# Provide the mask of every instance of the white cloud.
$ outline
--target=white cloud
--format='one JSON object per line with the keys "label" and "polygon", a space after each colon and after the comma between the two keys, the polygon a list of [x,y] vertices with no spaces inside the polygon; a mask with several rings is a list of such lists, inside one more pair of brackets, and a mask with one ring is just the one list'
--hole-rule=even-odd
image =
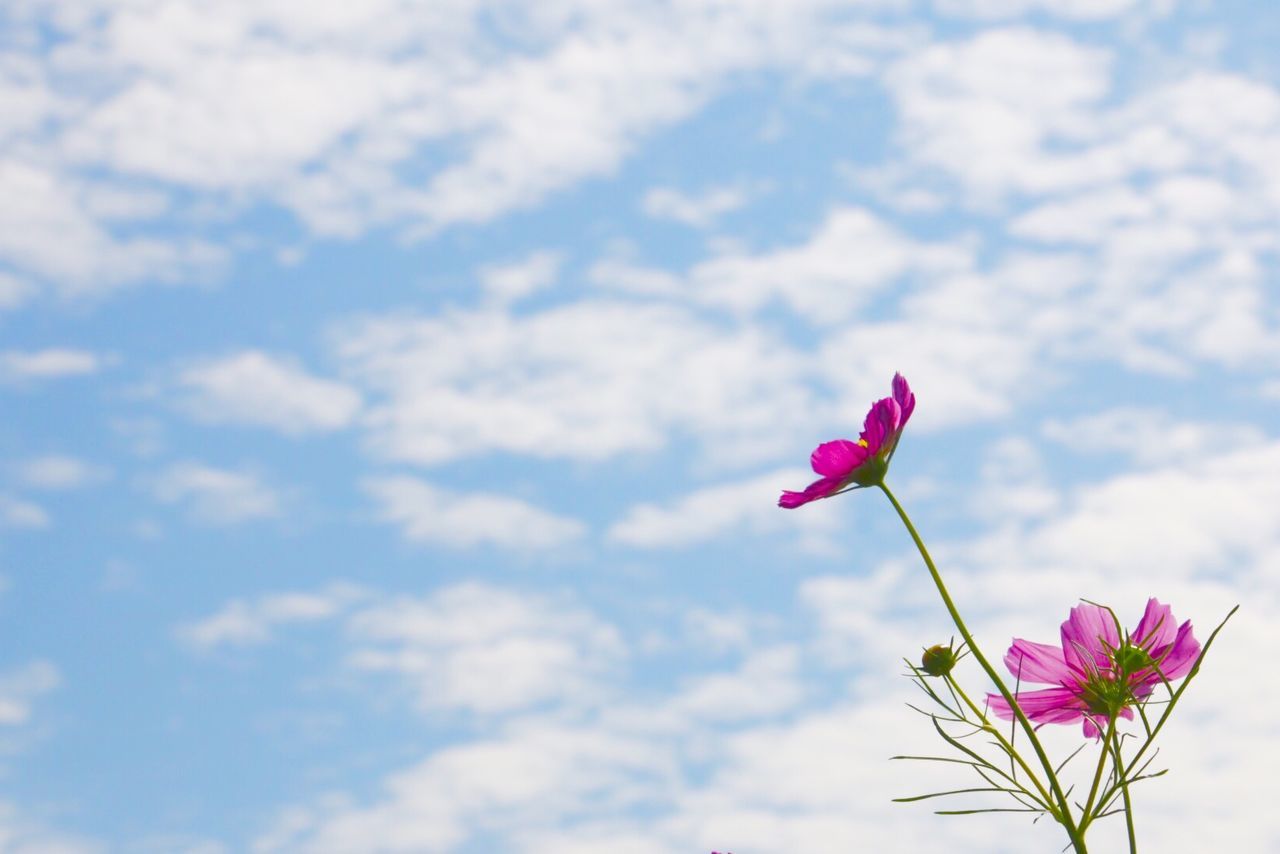
{"label": "white cloud", "polygon": [[781,449],[815,406],[801,379],[802,362],[775,336],[757,328],[724,329],[679,307],[587,299],[518,317],[499,311],[449,312],[433,318],[385,317],[342,330],[336,345],[353,378],[370,389],[372,400],[365,420],[372,448],[381,456],[428,465],[494,451],[548,458],[599,460],[627,452],[653,451],[666,445],[670,433],[689,431],[700,439],[716,461],[742,466]]}
{"label": "white cloud", "polygon": [[504,306],[517,301],[554,283],[559,272],[563,257],[558,253],[544,250],[533,253],[518,263],[484,267],[480,272],[480,280],[485,293],[493,302]]}
{"label": "white cloud", "polygon": [[257,840],[253,850],[263,853],[278,851],[333,852],[370,848],[390,852],[455,850],[477,832],[506,830],[513,827],[552,828],[557,820],[641,802],[650,787],[636,787],[634,777],[666,779],[666,760],[648,740],[576,726],[531,723],[511,729],[487,740],[449,747],[385,779],[384,800],[368,807],[334,804],[290,811],[277,827]]}
{"label": "white cloud", "polygon": [[52,523],[48,514],[41,506],[29,501],[11,496],[0,494],[0,525],[14,528],[37,529],[47,528]]}
{"label": "white cloud", "polygon": [[[907,320],[896,320],[851,327],[833,334],[823,343],[820,363],[828,371],[827,381],[839,391],[832,397],[842,406],[838,419],[846,425],[861,425],[869,402],[888,393],[888,381],[897,370],[907,377],[920,400],[927,401],[913,416],[911,430],[934,430],[957,424],[979,422],[1009,414],[1014,400],[1028,390],[1025,382],[1035,374],[1042,341],[993,317],[972,324],[923,311]],[[987,290],[994,283],[972,282],[975,291]]]}
{"label": "white cloud", "polygon": [[775,503],[783,489],[800,489],[816,478],[812,473],[802,469],[784,469],[746,480],[721,484],[697,490],[668,505],[640,504],[629,509],[624,517],[610,526],[607,537],[616,542],[641,548],[664,548],[681,547],[716,539],[729,539],[763,535],[787,529],[799,529],[814,548],[820,548],[828,535],[838,527],[837,512],[831,505],[816,505],[803,515],[780,512]]}
{"label": "white cloud", "polygon": [[195,520],[216,525],[230,525],[254,519],[278,516],[280,512],[280,498],[276,491],[261,481],[257,475],[250,472],[221,469],[194,462],[185,462],[172,465],[154,477],[151,483],[151,489],[156,498],[165,504],[185,504]]}
{"label": "white cloud", "polygon": [[56,283],[59,289],[70,296],[97,293],[137,280],[174,281],[185,280],[214,269],[224,261],[224,251],[204,241],[190,238],[117,237],[86,211],[93,191],[81,185],[79,181],[48,167],[0,158],[0,193],[11,202],[0,209],[0,257],[30,276]]}
{"label": "white cloud", "polygon": [[669,219],[694,228],[704,229],[712,225],[721,215],[742,208],[751,198],[741,186],[726,186],[709,188],[699,193],[686,193],[677,188],[665,187],[655,187],[647,192],[642,201],[642,209],[648,216],[659,219]]}
{"label": "white cloud", "polygon": [[294,592],[269,594],[250,601],[234,600],[216,613],[206,618],[179,626],[175,633],[185,642],[200,649],[211,649],[223,646],[247,646],[265,643],[272,639],[274,629],[280,626],[334,619],[365,597],[364,591],[350,584],[334,584],[317,593]]}
{"label": "white cloud", "polygon": [[[174,633],[185,643],[199,650],[260,645],[272,641],[286,627],[326,623],[341,626],[347,649],[342,663],[358,672],[392,674],[405,686],[420,711],[463,710],[471,714],[504,714],[551,704],[598,703],[605,683],[627,654],[615,628],[570,601],[544,594],[528,594],[484,583],[470,582],[449,586],[420,597],[382,595],[345,583],[334,583],[316,592],[268,593],[253,599],[235,599],[208,617],[180,625]],[[770,659],[758,665],[772,674],[782,665]]]}
{"label": "white cloud", "polygon": [[360,394],[346,385],[310,375],[292,362],[253,349],[219,359],[192,365],[181,372],[177,382],[187,392],[182,405],[196,417],[212,423],[235,423],[269,427],[290,435],[336,430],[346,426],[354,419],[361,406]]}
{"label": "white cloud", "polygon": [[[887,755],[924,749],[932,733],[898,705],[904,680],[893,670],[864,678],[864,704],[840,703],[796,709],[803,688],[796,678],[797,649],[761,649],[735,671],[694,677],[663,698],[609,701],[593,715],[524,715],[471,741],[452,744],[385,778],[381,790],[362,804],[342,797],[282,811],[278,824],[258,839],[257,851],[341,851],[355,844],[391,851],[460,850],[479,841],[528,854],[592,850],[589,845],[614,838],[625,840],[618,851],[672,853],[685,850],[840,851],[863,846],[881,849],[993,851],[991,828],[941,832],[936,824],[887,803],[887,793],[907,794],[938,782],[939,775],[893,766]],[[737,725],[732,731],[706,729],[705,723]]]}
{"label": "white cloud", "polygon": [[29,488],[45,490],[71,490],[81,488],[99,481],[109,474],[104,468],[67,455],[53,454],[24,460],[15,466],[18,479]]}
{"label": "white cloud", "polygon": [[16,669],[0,674],[0,725],[14,726],[27,723],[30,719],[33,702],[41,696],[54,690],[61,684],[61,676],[57,668],[48,661],[36,660]]}
{"label": "white cloud", "polygon": [[132,842],[131,849],[139,854],[228,854],[231,850],[228,846],[216,840],[177,834],[162,834],[147,837]]}
{"label": "white cloud", "polygon": [[874,571],[857,576],[817,576],[800,583],[798,598],[812,612],[816,638],[813,650],[828,664],[885,679],[901,672],[901,661],[904,656],[915,656],[926,646],[945,641],[955,631],[938,620],[945,614],[929,612],[934,603],[927,576],[910,563],[915,555],[906,555],[903,559],[885,562],[875,567]]}
{"label": "white cloud", "polygon": [[1240,553],[1257,554],[1280,548],[1280,534],[1266,510],[1280,500],[1280,445],[1272,443],[1197,457],[1169,459],[1163,467],[1149,472],[1122,474],[1102,484],[1081,490],[1072,507],[1030,536],[1026,558],[1040,556],[1053,565],[1086,549],[1091,565],[1114,572],[1145,572],[1172,579],[1188,577],[1197,571],[1226,571]]}
{"label": "white cloud", "polygon": [[1151,166],[1151,147],[1130,146],[1130,150],[1081,154],[1074,147],[1062,153],[1050,152],[1049,139],[1081,143],[1080,136],[1098,130],[1091,112],[1110,89],[1111,54],[1103,49],[1084,46],[1058,34],[1012,27],[986,31],[967,42],[929,45],[895,65],[886,81],[902,113],[901,137],[911,158],[921,165],[936,168],[959,179],[975,201],[994,201],[1013,191],[1038,192],[1074,187],[1115,177],[1140,162],[1136,156],[1145,153]]}
{"label": "white cloud", "polygon": [[349,619],[346,630],[354,646],[347,659],[350,665],[362,671],[396,673],[410,688],[421,710],[456,709],[485,714],[505,713],[555,701],[575,703],[598,696],[605,676],[616,667],[625,650],[615,629],[581,608],[539,595],[528,595],[486,584],[468,583],[446,588],[423,598],[399,597],[361,610]]}
{"label": "white cloud", "polygon": [[1058,509],[1061,499],[1060,493],[1051,484],[1039,448],[1029,440],[1015,436],[1008,436],[992,442],[984,449],[978,474],[980,479],[973,485],[974,495],[970,502],[974,515],[985,521],[993,523],[1020,518],[1042,517]]}
{"label": "white cloud", "polygon": [[7,351],[0,354],[0,382],[19,383],[68,377],[90,375],[98,372],[104,365],[103,357],[88,351],[64,348],[50,348],[36,351]]}
{"label": "white cloud", "polygon": [[1266,513],[1280,497],[1280,446],[1273,440],[1240,448],[1216,446],[1203,452],[1144,462],[1144,469],[1134,470],[1118,466],[1097,480],[1061,490],[1059,510],[1047,516],[1008,518],[972,540],[935,546],[935,557],[952,567],[953,595],[977,609],[1007,621],[1020,612],[1054,627],[1064,609],[1080,597],[1105,600],[1124,610],[1139,610],[1148,595],[1199,610],[1198,626],[1245,598],[1256,602],[1260,614],[1270,613],[1274,596],[1269,580],[1270,565],[1280,554],[1280,531]]}
{"label": "white cloud", "polygon": [[971,252],[963,246],[915,241],[869,211],[859,208],[833,208],[802,244],[753,253],[738,250],[698,263],[680,278],[655,270],[639,269],[616,260],[601,262],[591,270],[594,282],[619,290],[687,299],[742,315],[766,311],[781,303],[815,325],[831,326],[852,320],[873,296],[918,273],[936,274],[968,267]]}
{"label": "white cloud", "polygon": [[96,843],[82,837],[70,835],[50,828],[44,823],[32,817],[12,802],[0,801],[0,849],[8,854],[100,854],[104,849]]}
{"label": "white cloud", "polygon": [[763,636],[772,626],[772,621],[760,615],[738,610],[732,612],[696,607],[684,612],[683,640],[692,647],[716,654],[722,654],[732,650],[741,651],[749,649],[756,637]]}
{"label": "white cloud", "polygon": [[1085,20],[1099,20],[1127,13],[1140,5],[1138,0],[935,0],[935,6],[944,13],[960,16],[987,19],[1010,18],[1041,10],[1068,19]]}
{"label": "white cloud", "polygon": [[640,266],[623,257],[606,257],[592,265],[587,276],[593,284],[609,289],[646,297],[678,298],[685,291],[682,280],[678,275],[667,270]]}
{"label": "white cloud", "polygon": [[[486,222],[579,182],[615,170],[645,137],[696,112],[736,73],[782,68],[804,77],[865,75],[904,38],[824,0],[788,4],[785,14],[770,3],[736,5],[611,3],[577,0],[495,10],[485,2],[441,3],[381,0],[350,10],[309,7],[304,15],[287,4],[205,4],[183,0],[158,10],[99,3],[89,12],[30,4],[11,18],[10,63],[0,70],[0,91],[14,108],[0,129],[7,147],[0,171],[9,217],[0,219],[0,257],[70,293],[96,292],[137,280],[184,280],[218,268],[225,251],[190,235],[211,210],[220,216],[262,203],[292,210],[314,233],[351,236],[380,225],[429,232],[458,223]],[[44,31],[59,32],[59,50],[46,58],[37,50]]]}
{"label": "white cloud", "polygon": [[34,291],[34,287],[27,281],[6,272],[0,272],[0,311],[16,308],[28,299]]}
{"label": "white cloud", "polygon": [[[389,107],[406,99],[416,89],[410,69],[386,60],[327,51],[305,52],[291,45],[261,45],[267,49],[246,56],[247,44],[235,38],[165,69],[165,75],[147,74],[95,106],[83,122],[67,131],[64,142],[73,158],[83,162],[107,163],[120,172],[196,188],[226,190],[251,187],[283,178],[299,166],[318,160],[346,135],[385,115]],[[244,10],[230,10],[230,15],[189,5],[144,23],[137,15],[112,16],[119,39],[142,36],[144,26],[154,38],[169,38],[176,16],[190,16],[210,24],[252,24],[251,20],[234,21]]]}
{"label": "white cloud", "polygon": [[797,707],[805,696],[799,673],[800,656],[797,648],[783,646],[755,651],[744,661],[739,671],[734,673],[718,673],[691,679],[672,700],[669,711],[710,721],[733,722],[772,717]]}
{"label": "white cloud", "polygon": [[688,275],[698,299],[739,312],[758,311],[779,300],[813,323],[830,326],[853,317],[872,295],[912,273],[962,268],[969,262],[969,253],[961,248],[929,245],[913,240],[865,210],[854,208],[834,209],[804,245],[753,255],[730,255],[701,262]]}
{"label": "white cloud", "polygon": [[379,515],[382,520],[400,526],[406,539],[422,543],[437,543],[457,548],[465,548],[486,545],[519,550],[533,550],[557,548],[581,539],[587,530],[579,521],[543,510],[521,500],[504,495],[482,492],[454,493],[443,490],[421,480],[406,476],[388,476],[365,480],[364,488],[380,505]]}
{"label": "white cloud", "polygon": [[1245,449],[1263,444],[1264,434],[1251,424],[1226,422],[1192,422],[1178,419],[1159,409],[1139,407],[1121,407],[1098,413],[1062,420],[1048,420],[1043,427],[1043,435],[1064,445],[1076,454],[1091,455],[1121,452],[1142,466],[1166,466],[1175,461],[1198,461],[1230,449]]}
{"label": "white cloud", "polygon": [[901,156],[879,171],[879,186],[890,195],[936,188],[940,174],[957,182],[956,203],[988,213],[1009,212],[1008,235],[1031,242],[1084,247],[1094,252],[1092,286],[1078,317],[1109,317],[1108,324],[1082,324],[1080,351],[1115,356],[1135,370],[1187,371],[1187,354],[1236,366],[1255,360],[1275,363],[1274,324],[1267,320],[1264,274],[1279,238],[1280,170],[1264,153],[1280,143],[1280,90],[1261,81],[1205,69],[1179,71],[1125,91],[1113,82],[1113,53],[1045,31],[1013,28],[987,31],[967,41],[930,45],[897,62],[886,80],[903,116]]}

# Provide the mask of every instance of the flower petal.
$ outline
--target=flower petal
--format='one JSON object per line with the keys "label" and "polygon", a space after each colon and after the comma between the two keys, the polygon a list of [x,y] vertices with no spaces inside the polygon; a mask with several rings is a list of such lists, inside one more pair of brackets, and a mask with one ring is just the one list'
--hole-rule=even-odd
{"label": "flower petal", "polygon": [[[1083,704],[1070,687],[1056,687],[1032,691],[1020,692],[1015,696],[1019,705],[1029,720],[1039,723],[1068,723],[1079,719],[1083,713]],[[991,709],[998,717],[1010,721],[1015,717],[1010,706],[1000,695],[988,694],[988,702]]]}
{"label": "flower petal", "polygon": [[1071,609],[1069,619],[1061,625],[1062,646],[1066,663],[1081,673],[1090,673],[1110,668],[1108,650],[1117,648],[1120,641],[1114,619],[1109,611],[1097,605],[1083,603]]}
{"label": "flower petal", "polygon": [[905,425],[913,412],[915,404],[915,398],[905,378],[899,373],[895,373],[892,384],[893,398],[898,404],[901,412],[900,427]]}
{"label": "flower petal", "polygon": [[1149,599],[1143,616],[1131,637],[1132,641],[1148,651],[1167,646],[1174,641],[1177,630],[1170,606],[1162,604],[1154,597]]}
{"label": "flower petal", "polygon": [[787,509],[793,509],[818,499],[824,498],[837,490],[842,482],[841,478],[826,477],[814,482],[800,492],[784,490],[779,498],[778,506]]}
{"label": "flower petal", "polygon": [[1174,679],[1185,675],[1191,668],[1200,654],[1201,646],[1192,633],[1191,621],[1186,621],[1180,626],[1170,647],[1153,649],[1150,654],[1158,661],[1160,671],[1166,679]]}
{"label": "flower petal", "polygon": [[[1101,738],[1110,720],[1109,716],[1090,713],[1084,715],[1083,726],[1084,737],[1097,739]],[[1133,720],[1134,716],[1133,710],[1127,707],[1122,707],[1119,712],[1119,716],[1127,720]]]}
{"label": "flower petal", "polygon": [[1003,659],[1009,672],[1022,682],[1044,683],[1059,685],[1074,681],[1074,673],[1066,663],[1062,649],[1056,646],[1019,639],[1014,639],[1013,643]]}
{"label": "flower petal", "polygon": [[860,437],[865,443],[869,455],[876,455],[892,436],[896,442],[896,434],[901,425],[901,411],[897,402],[891,398],[884,398],[874,403],[864,421],[864,428]]}
{"label": "flower petal", "polygon": [[825,477],[843,479],[866,460],[869,455],[868,449],[859,443],[844,439],[822,443],[811,453],[811,466],[815,472]]}

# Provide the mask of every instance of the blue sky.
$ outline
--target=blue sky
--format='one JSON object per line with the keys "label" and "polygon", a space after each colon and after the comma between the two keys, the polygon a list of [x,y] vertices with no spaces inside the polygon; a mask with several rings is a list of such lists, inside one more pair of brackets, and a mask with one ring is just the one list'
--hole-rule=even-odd
{"label": "blue sky", "polygon": [[[861,493],[784,513],[777,492],[808,484],[807,455],[818,441],[852,434],[900,369],[920,399],[890,474],[989,652],[1017,635],[1048,641],[1079,597],[1109,602],[1133,622],[1153,594],[1206,632],[1236,601],[1245,603],[1165,742],[1170,773],[1138,796],[1139,833],[1166,850],[1269,850],[1280,844],[1280,824],[1264,793],[1277,760],[1277,687],[1255,675],[1280,610],[1275,568],[1280,557],[1280,62],[1280,15],[1256,4],[1120,0],[540,2],[18,2],[0,17],[0,685],[0,852],[776,852],[1053,850],[1054,830],[998,816],[952,821],[889,800],[955,777],[886,760],[933,747],[900,661],[953,633],[886,501]],[[1052,734],[1065,756],[1075,729]]]}

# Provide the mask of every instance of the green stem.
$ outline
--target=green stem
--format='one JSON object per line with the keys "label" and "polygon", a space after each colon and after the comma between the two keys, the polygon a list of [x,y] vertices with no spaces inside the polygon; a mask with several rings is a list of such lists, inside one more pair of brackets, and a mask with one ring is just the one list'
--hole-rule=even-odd
{"label": "green stem", "polygon": [[1088,854],[1083,837],[1077,828],[1071,813],[1069,804],[1057,778],[1052,765],[1032,726],[1006,685],[979,649],[958,611],[923,541],[907,514],[888,487],[882,481],[879,485],[895,509],[919,551],[952,620],[976,660],[996,686],[1025,732],[1047,774],[1048,782],[1058,803],[1061,814],[1057,818],[1064,827],[1077,854]]}
{"label": "green stem", "polygon": [[[1172,695],[1154,728],[1150,727],[1147,738],[1139,747],[1130,764],[1131,768],[1136,767],[1171,715],[1178,702],[1200,670],[1201,665],[1219,633],[1240,607],[1236,604],[1214,630],[1204,644],[1196,661],[1177,690]],[[1110,784],[1105,788],[1101,801],[1108,804],[1113,798],[1116,784]],[[1143,713],[1144,725],[1146,722],[1145,713]],[[1127,789],[1124,794],[1127,798]]]}
{"label": "green stem", "polygon": [[1088,827],[1092,820],[1092,811],[1101,782],[1102,774],[1115,733],[1115,715],[1112,715],[1109,719],[1092,784],[1082,815],[1080,826],[1082,831]]}
{"label": "green stem", "polygon": [[1131,799],[1127,783],[1127,772],[1123,764],[1120,753],[1119,738],[1112,740],[1115,770],[1122,793],[1130,854],[1137,854],[1136,837],[1133,820]]}
{"label": "green stem", "polygon": [[947,674],[945,678],[949,684],[983,725],[985,731],[993,735],[1004,750],[1023,770],[1034,785],[1042,801],[1054,817],[1058,818],[1059,807],[1055,806],[1052,798],[1036,775],[1021,755],[1013,747],[998,729],[989,723],[986,714],[977,707],[951,675]]}

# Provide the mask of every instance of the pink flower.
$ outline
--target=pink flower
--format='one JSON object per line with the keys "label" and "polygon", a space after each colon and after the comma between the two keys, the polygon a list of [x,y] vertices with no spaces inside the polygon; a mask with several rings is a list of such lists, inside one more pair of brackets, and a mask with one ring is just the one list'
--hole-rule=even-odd
{"label": "pink flower", "polygon": [[850,488],[878,485],[882,481],[901,434],[915,406],[915,398],[902,374],[895,374],[892,384],[892,397],[881,399],[873,404],[864,421],[864,428],[858,441],[840,439],[821,444],[811,455],[812,469],[822,477],[800,492],[783,491],[778,503],[780,507],[791,509],[821,498],[825,498]]}
{"label": "pink flower", "polygon": [[[1070,723],[1082,719],[1085,737],[1100,737],[1112,715],[1133,719],[1132,705],[1150,696],[1160,682],[1181,677],[1191,669],[1200,653],[1200,645],[1193,636],[1190,620],[1177,627],[1170,608],[1151,597],[1136,629],[1123,640],[1118,636],[1116,622],[1108,609],[1086,603],[1072,609],[1068,620],[1061,625],[1061,647],[1015,639],[1005,657],[1006,667],[1022,682],[1049,684],[1055,687],[1017,693],[1017,703],[1028,719],[1035,723]],[[996,715],[1008,721],[1015,717],[1008,703],[999,695],[988,694],[989,705]]]}

